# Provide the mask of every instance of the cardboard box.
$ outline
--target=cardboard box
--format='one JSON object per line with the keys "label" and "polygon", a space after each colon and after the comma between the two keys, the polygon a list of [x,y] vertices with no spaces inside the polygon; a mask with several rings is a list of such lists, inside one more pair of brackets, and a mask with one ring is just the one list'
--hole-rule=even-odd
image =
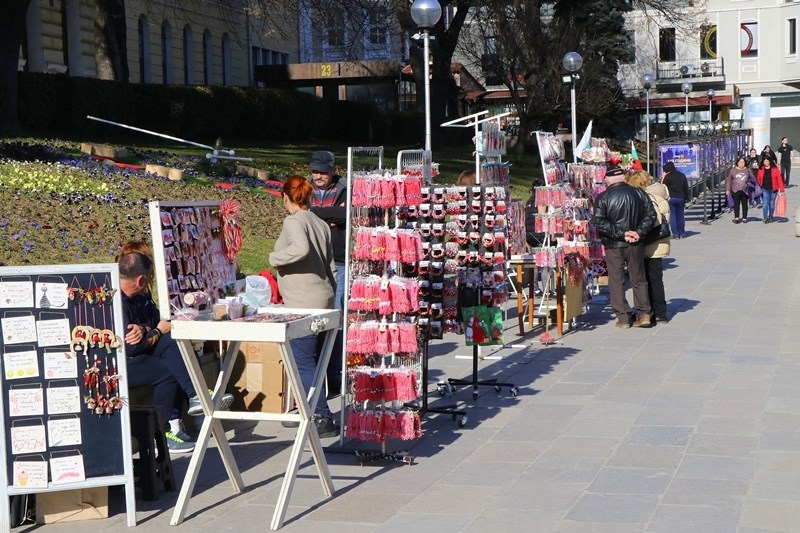
{"label": "cardboard box", "polygon": [[233,410],[241,410],[276,413],[281,413],[285,411],[288,398],[288,389],[278,343],[241,342],[240,348],[231,378],[233,391],[230,386],[228,391],[234,394]]}
{"label": "cardboard box", "polygon": [[108,518],[108,487],[96,487],[64,491],[40,493],[36,494],[36,524],[48,524]]}

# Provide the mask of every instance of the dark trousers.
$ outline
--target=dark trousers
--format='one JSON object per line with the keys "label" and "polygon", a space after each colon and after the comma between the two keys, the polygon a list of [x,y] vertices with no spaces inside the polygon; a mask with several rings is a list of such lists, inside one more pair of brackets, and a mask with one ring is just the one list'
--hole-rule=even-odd
{"label": "dark trousers", "polygon": [[670,198],[668,202],[670,207],[670,227],[672,234],[677,237],[682,237],[685,231],[685,199],[676,197],[674,198]]}
{"label": "dark trousers", "polygon": [[149,386],[153,388],[153,403],[160,408],[162,419],[165,423],[172,419],[177,418],[184,400],[183,392],[190,398],[196,395],[194,387],[176,342],[168,332],[162,336],[150,352],[127,358],[128,387],[138,387]]}
{"label": "dark trousers", "polygon": [[[318,340],[318,335],[314,334],[307,336],[289,340],[289,342],[296,365],[306,394],[308,394],[309,390],[312,385],[321,348],[321,344]],[[318,398],[317,406],[311,406],[315,413],[330,419],[332,415],[327,403],[326,396],[322,390]],[[324,334],[319,336],[324,338]]]}
{"label": "dark trousers", "polygon": [[644,269],[643,246],[635,245],[622,248],[606,248],[606,259],[609,281],[610,301],[612,309],[618,320],[627,322],[630,318],[631,308],[625,296],[625,269],[626,265],[631,284],[633,290],[634,304],[638,314],[650,313],[650,304],[648,294],[648,285]]}
{"label": "dark trousers", "polygon": [[652,313],[656,318],[667,319],[667,309],[663,279],[663,267],[662,258],[644,258],[644,265],[645,274],[648,286],[648,294],[652,309]]}
{"label": "dark trousers", "polygon": [[733,192],[734,212],[735,218],[739,219],[740,207],[741,207],[742,218],[747,218],[748,214],[748,197],[746,193],[742,191]]}
{"label": "dark trousers", "polygon": [[783,163],[782,161],[781,166],[781,171],[785,187],[789,186],[790,175],[791,171],[791,162]]}

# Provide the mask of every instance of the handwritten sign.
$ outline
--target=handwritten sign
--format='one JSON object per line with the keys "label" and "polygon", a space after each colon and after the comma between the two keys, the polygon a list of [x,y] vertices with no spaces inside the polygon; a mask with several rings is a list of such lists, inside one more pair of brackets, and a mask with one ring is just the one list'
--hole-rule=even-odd
{"label": "handwritten sign", "polygon": [[29,308],[33,307],[34,299],[33,284],[29,281],[8,281],[4,282],[0,282],[0,308]]}
{"label": "handwritten sign", "polygon": [[77,378],[78,374],[77,365],[77,359],[73,357],[71,352],[54,351],[44,353],[44,377],[47,379],[62,379]]}
{"label": "handwritten sign", "polygon": [[43,347],[52,346],[68,345],[71,339],[69,321],[66,317],[62,319],[48,320],[41,320],[36,322],[36,327],[39,346]]}
{"label": "handwritten sign", "polygon": [[82,455],[70,455],[61,457],[51,457],[50,461],[51,477],[53,485],[59,484],[72,483],[85,480],[85,475],[84,464]]}
{"label": "handwritten sign", "polygon": [[45,461],[15,461],[13,465],[13,486],[16,488],[47,488],[48,480],[48,463]]}
{"label": "handwritten sign", "polygon": [[9,413],[11,417],[26,416],[35,416],[44,414],[44,408],[43,393],[42,388],[13,388],[9,390]]}
{"label": "handwritten sign", "polygon": [[81,401],[79,387],[77,385],[68,387],[49,387],[47,390],[47,410],[50,415],[74,413],[79,413],[81,409]]}
{"label": "handwritten sign", "polygon": [[13,426],[11,429],[11,442],[12,454],[20,454],[46,452],[46,447],[45,426],[41,424],[29,426]]}
{"label": "handwritten sign", "polygon": [[27,343],[33,343],[37,342],[36,326],[36,322],[33,315],[24,315],[26,316],[9,317],[0,319],[0,327],[2,327],[2,335],[5,345]]}
{"label": "handwritten sign", "polygon": [[36,284],[36,297],[35,302],[37,307],[45,309],[66,309],[68,306],[68,287],[66,283],[50,283],[40,282]]}
{"label": "handwritten sign", "polygon": [[79,417],[69,418],[49,419],[47,423],[48,437],[48,442],[51,447],[75,445],[79,445],[82,443],[81,432],[81,425]]}
{"label": "handwritten sign", "polygon": [[3,364],[5,379],[10,380],[35,377],[39,377],[39,370],[38,359],[36,350],[27,350],[18,352],[7,352],[3,354]]}

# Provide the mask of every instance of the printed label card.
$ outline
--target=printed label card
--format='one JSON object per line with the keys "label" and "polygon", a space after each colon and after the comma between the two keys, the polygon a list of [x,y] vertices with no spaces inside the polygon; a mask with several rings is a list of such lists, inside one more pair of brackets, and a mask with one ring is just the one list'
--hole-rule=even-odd
{"label": "printed label card", "polygon": [[79,387],[75,385],[66,387],[48,387],[47,392],[47,410],[49,415],[65,414],[72,413],[79,413],[81,410],[81,400]]}
{"label": "printed label card", "polygon": [[9,390],[9,413],[11,417],[44,415],[44,410],[43,391],[40,386],[35,388],[13,388]]}
{"label": "printed label card", "polygon": [[30,281],[0,281],[0,308],[34,308],[34,298],[33,283]]}
{"label": "printed label card", "polygon": [[36,377],[39,377],[39,367],[37,353],[36,349],[17,352],[7,352],[3,353],[3,363],[4,375],[7,380],[11,380]]}
{"label": "printed label card", "polygon": [[20,454],[45,452],[47,448],[46,445],[45,428],[44,424],[37,424],[39,425],[21,426],[17,425],[12,427],[10,432],[11,440],[11,450],[14,455]]}
{"label": "printed label card", "polygon": [[44,352],[44,377],[47,379],[74,379],[78,377],[77,360],[71,352],[54,351],[50,352]]}
{"label": "printed label card", "polygon": [[36,293],[35,296],[36,307],[47,309],[67,309],[68,305],[68,287],[66,283],[60,283],[40,282],[35,284]]}
{"label": "printed label card", "polygon": [[66,318],[50,320],[40,320],[36,322],[37,337],[39,346],[45,347],[52,346],[68,345],[71,340],[71,336],[69,320]]}
{"label": "printed label card", "polygon": [[47,488],[48,484],[48,462],[43,460],[37,461],[24,461],[16,460],[13,465],[13,487],[18,488]]}
{"label": "printed label card", "polygon": [[51,447],[64,446],[77,446],[82,444],[81,429],[81,423],[79,417],[71,417],[69,418],[63,418],[49,419],[47,423],[48,438],[48,442]]}
{"label": "printed label card", "polygon": [[32,315],[26,315],[22,316],[8,317],[0,319],[0,326],[2,329],[2,336],[3,340],[6,345],[26,343],[36,343],[38,339],[37,334],[35,317]]}
{"label": "printed label card", "polygon": [[80,454],[57,457],[51,455],[50,463],[51,477],[53,485],[79,482],[85,480],[85,474],[83,458]]}

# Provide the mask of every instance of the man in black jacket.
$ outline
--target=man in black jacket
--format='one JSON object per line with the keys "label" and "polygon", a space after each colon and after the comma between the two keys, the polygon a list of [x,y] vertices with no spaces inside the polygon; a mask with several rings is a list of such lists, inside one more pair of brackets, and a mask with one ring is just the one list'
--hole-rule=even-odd
{"label": "man in black jacket", "polygon": [[[311,211],[328,224],[331,234],[331,241],[333,256],[336,268],[337,284],[334,304],[336,309],[344,309],[344,292],[347,281],[345,277],[345,262],[347,238],[347,191],[345,179],[335,173],[335,157],[332,152],[322,150],[313,152],[310,165],[312,188]],[[341,371],[342,335],[340,327],[334,346],[327,373],[329,394],[340,389]]]}
{"label": "man in black jacket", "polygon": [[636,313],[635,327],[650,327],[650,319],[651,311],[643,262],[643,239],[654,225],[656,215],[652,203],[644,190],[632,187],[625,182],[623,169],[613,168],[607,172],[605,180],[607,187],[606,191],[600,194],[595,201],[593,223],[600,233],[602,242],[605,248],[609,285],[611,306],[618,320],[616,327],[625,329],[630,327],[631,308],[625,296],[625,273],[626,265],[632,288]]}

